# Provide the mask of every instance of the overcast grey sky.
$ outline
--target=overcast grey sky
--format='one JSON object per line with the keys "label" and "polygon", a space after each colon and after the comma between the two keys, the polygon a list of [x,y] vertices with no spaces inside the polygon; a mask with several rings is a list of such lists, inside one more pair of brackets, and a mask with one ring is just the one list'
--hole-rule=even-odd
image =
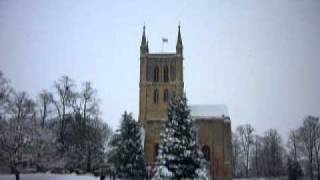
{"label": "overcast grey sky", "polygon": [[161,50],[161,38],[166,37],[170,40],[165,46],[165,51],[175,51],[178,21],[181,21],[185,60],[184,62],[185,88],[190,104],[228,104],[233,128],[239,124],[250,123],[261,133],[269,128],[277,128],[284,136],[291,129],[299,126],[306,115],[320,116],[320,4],[320,0],[210,0],[206,1],[182,0],[144,1],[66,0],[0,0],[0,69],[17,90],[26,91],[33,97],[42,89],[53,90],[53,82],[62,75],[68,75],[78,83],[89,80],[98,89],[104,120],[114,128],[118,126],[121,113],[125,110],[131,111],[137,117],[138,108],[139,68],[139,47],[141,39],[142,27],[145,21],[150,50],[154,52]]}

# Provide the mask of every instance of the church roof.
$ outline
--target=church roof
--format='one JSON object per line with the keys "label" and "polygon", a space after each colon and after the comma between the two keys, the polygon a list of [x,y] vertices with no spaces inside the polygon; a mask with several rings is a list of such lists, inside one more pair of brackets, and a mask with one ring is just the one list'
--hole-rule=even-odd
{"label": "church roof", "polygon": [[228,109],[226,105],[190,105],[191,115],[194,118],[221,118],[226,119],[224,118],[229,118],[229,116]]}

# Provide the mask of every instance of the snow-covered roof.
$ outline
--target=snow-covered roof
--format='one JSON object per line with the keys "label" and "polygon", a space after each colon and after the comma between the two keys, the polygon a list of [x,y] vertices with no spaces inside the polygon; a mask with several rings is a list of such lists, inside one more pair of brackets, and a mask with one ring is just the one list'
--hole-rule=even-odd
{"label": "snow-covered roof", "polygon": [[194,118],[224,118],[228,117],[229,119],[229,115],[228,110],[226,105],[190,105],[191,115]]}

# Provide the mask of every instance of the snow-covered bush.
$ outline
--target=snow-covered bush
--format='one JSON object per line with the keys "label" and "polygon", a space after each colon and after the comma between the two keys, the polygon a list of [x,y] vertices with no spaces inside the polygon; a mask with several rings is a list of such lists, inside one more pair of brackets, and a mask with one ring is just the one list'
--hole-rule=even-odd
{"label": "snow-covered bush", "polygon": [[168,169],[166,166],[160,165],[156,167],[154,176],[153,176],[152,180],[168,180],[173,178],[173,173],[169,170]]}
{"label": "snow-covered bush", "polygon": [[196,178],[194,179],[201,180],[209,180],[209,173],[207,169],[208,168],[198,168],[196,171]]}

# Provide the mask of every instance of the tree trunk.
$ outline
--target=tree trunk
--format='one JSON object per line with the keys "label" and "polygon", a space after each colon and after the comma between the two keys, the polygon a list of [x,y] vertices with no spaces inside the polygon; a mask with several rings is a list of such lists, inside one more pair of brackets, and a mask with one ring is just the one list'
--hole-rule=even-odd
{"label": "tree trunk", "polygon": [[316,158],[317,164],[317,179],[320,180],[320,165],[319,162],[320,164],[319,159],[318,154]]}
{"label": "tree trunk", "polygon": [[47,113],[47,108],[45,103],[44,106],[43,114],[41,127],[43,128],[44,126]]}
{"label": "tree trunk", "polygon": [[15,179],[18,180],[20,180],[20,176],[19,172],[15,167],[14,169]]}
{"label": "tree trunk", "polygon": [[87,164],[87,172],[90,172],[91,170],[91,151],[90,146],[88,150]]}
{"label": "tree trunk", "polygon": [[255,158],[255,162],[256,160],[255,164],[256,162],[256,176],[259,177],[259,173],[258,164],[258,146],[256,141],[256,151],[255,155],[256,153]]}
{"label": "tree trunk", "polygon": [[310,163],[309,161],[310,165],[310,174],[311,180],[315,179],[313,177],[313,166],[312,155],[311,153]]}
{"label": "tree trunk", "polygon": [[105,175],[101,175],[100,178],[100,180],[105,180]]}
{"label": "tree trunk", "polygon": [[61,129],[60,133],[61,137],[61,141],[64,146],[64,136],[65,122],[65,104],[63,101],[62,105],[63,103],[62,107],[63,105],[62,110],[62,116]]}
{"label": "tree trunk", "polygon": [[250,177],[249,176],[249,149],[246,156],[246,178]]}
{"label": "tree trunk", "polygon": [[19,172],[16,172],[15,175],[16,180],[20,180],[20,177]]}

